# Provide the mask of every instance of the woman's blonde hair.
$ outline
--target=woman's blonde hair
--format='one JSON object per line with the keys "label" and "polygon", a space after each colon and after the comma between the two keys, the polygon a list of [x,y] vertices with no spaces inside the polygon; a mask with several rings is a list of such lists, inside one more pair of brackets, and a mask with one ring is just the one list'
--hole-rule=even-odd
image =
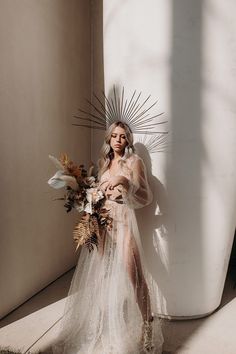
{"label": "woman's blonde hair", "polygon": [[133,144],[133,134],[130,128],[126,123],[119,121],[116,122],[110,125],[105,134],[104,142],[100,153],[101,156],[98,162],[99,170],[98,176],[100,180],[101,175],[109,168],[110,163],[114,157],[113,149],[111,148],[110,143],[112,133],[115,128],[119,126],[125,130],[125,135],[127,143],[126,147],[125,148],[124,154],[121,160],[121,161],[125,161],[127,157],[135,151]]}

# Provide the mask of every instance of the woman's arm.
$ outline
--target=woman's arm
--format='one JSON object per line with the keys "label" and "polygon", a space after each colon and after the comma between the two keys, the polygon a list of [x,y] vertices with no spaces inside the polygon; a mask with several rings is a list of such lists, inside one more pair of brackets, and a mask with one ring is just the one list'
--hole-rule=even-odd
{"label": "woman's arm", "polygon": [[124,194],[124,198],[126,203],[127,204],[132,208],[140,208],[145,206],[151,203],[153,198],[153,196],[148,182],[146,168],[142,159],[138,157],[139,158],[136,158],[131,166],[131,176],[129,181],[128,179],[129,185],[129,187],[126,194]]}
{"label": "woman's arm", "polygon": [[122,198],[127,205],[134,209],[144,207],[152,202],[152,193],[148,183],[146,169],[142,159],[136,156],[133,161],[129,167],[131,172],[129,179],[121,175],[111,177],[109,180],[101,184],[101,188],[109,199],[114,199],[120,194],[122,194]]}
{"label": "woman's arm", "polygon": [[119,176],[114,176],[109,179],[108,183],[105,188],[105,190],[112,190],[119,185],[122,185],[127,191],[129,188],[129,180],[125,177],[121,175],[117,175]]}

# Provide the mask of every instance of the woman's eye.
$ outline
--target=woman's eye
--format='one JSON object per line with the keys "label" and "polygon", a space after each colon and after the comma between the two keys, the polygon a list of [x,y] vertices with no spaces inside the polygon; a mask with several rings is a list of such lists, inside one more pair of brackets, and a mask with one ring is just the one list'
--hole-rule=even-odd
{"label": "woman's eye", "polygon": [[[120,137],[121,139],[126,140],[126,139],[125,135],[121,135]],[[117,136],[117,134],[112,134],[111,136],[112,138],[116,138]]]}

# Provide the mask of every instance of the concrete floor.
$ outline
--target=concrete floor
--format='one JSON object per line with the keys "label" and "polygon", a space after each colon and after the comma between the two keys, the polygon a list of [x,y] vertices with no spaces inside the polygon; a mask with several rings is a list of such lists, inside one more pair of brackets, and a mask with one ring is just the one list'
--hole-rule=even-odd
{"label": "concrete floor", "polygon": [[[74,268],[68,272],[23,304],[0,321],[0,348],[7,348],[24,353],[39,353],[49,354],[51,345],[56,336],[63,310],[66,297],[74,270]],[[236,279],[236,272],[235,267],[231,267],[226,280],[221,306],[214,313],[207,317],[200,319],[180,321],[163,320],[163,332],[165,341],[163,350],[165,354],[236,354],[236,289],[235,285]],[[7,353],[0,349],[0,353]]]}

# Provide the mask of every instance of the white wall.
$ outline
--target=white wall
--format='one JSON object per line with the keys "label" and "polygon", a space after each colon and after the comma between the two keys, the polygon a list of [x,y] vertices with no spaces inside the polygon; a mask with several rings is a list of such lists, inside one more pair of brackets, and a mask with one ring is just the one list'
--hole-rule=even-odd
{"label": "white wall", "polygon": [[91,88],[90,53],[90,2],[85,0],[10,0],[0,0],[0,101],[1,123],[0,135],[1,191],[0,205],[1,245],[0,288],[1,300],[0,317],[5,315],[44,287],[74,265],[78,256],[74,254],[75,247],[73,243],[72,232],[75,221],[75,215],[67,215],[61,201],[53,201],[53,198],[64,195],[62,191],[56,192],[47,185],[47,180],[54,174],[55,169],[48,158],[48,153],[57,156],[62,152],[67,152],[72,159],[79,163],[89,161],[90,157],[90,134],[88,130],[72,126],[72,116],[81,104],[84,97],[89,97]]}
{"label": "white wall", "polygon": [[[235,96],[236,68],[235,60],[236,52],[236,43],[235,39],[236,27],[234,17],[236,5],[233,0],[223,3],[218,0],[193,1],[139,0],[122,1],[118,0],[104,0],[103,18],[104,38],[104,59],[105,87],[107,94],[113,84],[124,86],[131,92],[135,89],[159,99],[158,113],[164,111],[169,122],[170,138],[171,142],[168,151],[151,156],[151,176],[152,186],[163,215],[155,216],[155,210],[151,209],[145,215],[145,225],[140,224],[144,245],[150,268],[160,287],[161,297],[162,313],[178,317],[188,317],[201,316],[214,310],[220,302],[225,279],[235,226],[236,192],[236,144]],[[146,225],[152,224],[147,233]]]}

